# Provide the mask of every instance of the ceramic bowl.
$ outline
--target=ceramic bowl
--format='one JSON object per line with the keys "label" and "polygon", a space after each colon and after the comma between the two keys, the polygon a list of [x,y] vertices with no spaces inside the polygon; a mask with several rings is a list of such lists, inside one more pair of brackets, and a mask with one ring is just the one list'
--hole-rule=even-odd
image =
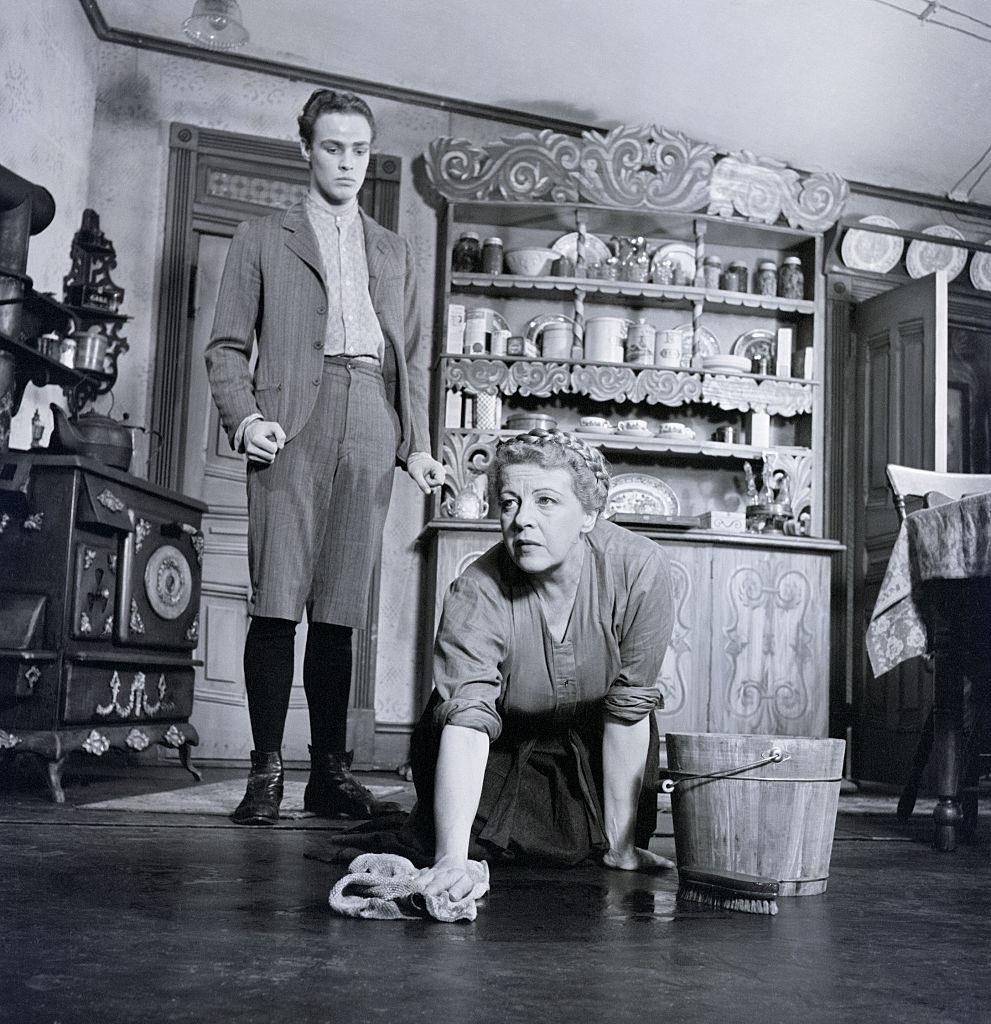
{"label": "ceramic bowl", "polygon": [[745,356],[726,354],[703,355],[702,362],[702,369],[707,370],[729,372],[751,372],[751,360]]}
{"label": "ceramic bowl", "polygon": [[540,428],[546,430],[554,429],[557,425],[557,420],[547,414],[531,413],[519,413],[508,417],[505,422],[505,428],[522,432]]}
{"label": "ceramic bowl", "polygon": [[505,261],[511,273],[520,276],[549,276],[554,263],[560,255],[557,251],[548,248],[528,247],[508,251],[505,255]]}

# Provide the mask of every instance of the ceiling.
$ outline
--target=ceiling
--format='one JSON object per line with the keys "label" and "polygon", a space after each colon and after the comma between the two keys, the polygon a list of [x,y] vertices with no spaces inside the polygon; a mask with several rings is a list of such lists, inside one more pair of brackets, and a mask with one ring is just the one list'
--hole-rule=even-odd
{"label": "ceiling", "polygon": [[[991,204],[991,172],[977,180],[991,165],[991,4],[986,0],[951,0],[946,4],[915,0],[497,0],[488,4],[470,0],[239,0],[251,41],[237,53],[253,58],[300,65],[326,73],[605,128],[618,124],[653,123],[680,130],[727,151],[744,148],[807,170],[828,169],[854,180]],[[183,43],[181,24],[192,8],[192,0],[83,0],[100,11],[110,28]]]}

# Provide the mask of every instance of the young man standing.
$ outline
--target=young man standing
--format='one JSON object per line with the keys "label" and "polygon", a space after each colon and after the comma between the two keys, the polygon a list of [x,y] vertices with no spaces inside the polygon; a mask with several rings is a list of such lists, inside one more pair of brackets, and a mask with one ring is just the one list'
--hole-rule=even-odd
{"label": "young man standing", "polygon": [[[396,808],[379,803],[350,773],[351,754],[345,750],[353,629],[364,627],[370,581],[379,552],[397,459],[425,494],[443,483],[444,467],[431,457],[427,423],[429,353],[422,344],[412,253],[406,241],[376,223],[359,209],[357,197],[366,173],[375,130],[373,114],[362,99],[352,94],[320,89],[312,94],[298,119],[302,153],[311,170],[307,199],[283,212],[242,223],[235,234],[225,266],[206,360],[212,392],[232,445],[248,457],[249,560],[254,605],[244,651],[244,672],[254,747],[246,794],[231,818],[242,825],[276,824],[283,787],[281,745],[293,679],[294,634],[305,608],[309,622],[303,678],[311,726],[311,771],[303,806],[318,815],[368,817]],[[256,340],[257,362],[253,375],[248,364]]]}

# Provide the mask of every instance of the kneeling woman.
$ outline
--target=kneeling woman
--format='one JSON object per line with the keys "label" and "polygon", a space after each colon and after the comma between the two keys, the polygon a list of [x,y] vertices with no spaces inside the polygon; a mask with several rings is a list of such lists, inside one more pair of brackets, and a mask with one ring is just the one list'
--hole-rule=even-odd
{"label": "kneeling woman", "polygon": [[502,442],[493,460],[503,538],[454,581],[446,598],[434,652],[434,693],[413,735],[412,763],[418,801],[410,823],[427,849],[434,848],[434,864],[421,872],[427,891],[461,897],[472,887],[465,873],[467,857],[490,857],[502,853],[571,865],[598,851],[610,867],[632,870],[674,866],[646,849],[656,818],[658,741],[653,712],[662,702],[656,682],[672,629],[672,597],[668,558],[654,542],[599,518],[609,491],[609,473],[600,452],[563,431],[536,431]]}

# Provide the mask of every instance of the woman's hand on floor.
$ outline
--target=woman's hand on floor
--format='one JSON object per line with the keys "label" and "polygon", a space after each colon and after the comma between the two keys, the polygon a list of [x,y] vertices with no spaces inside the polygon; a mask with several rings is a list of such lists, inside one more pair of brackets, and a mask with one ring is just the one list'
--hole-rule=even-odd
{"label": "woman's hand on floor", "polygon": [[461,900],[470,894],[475,884],[468,872],[467,860],[454,857],[440,857],[432,867],[419,870],[417,877],[423,887],[423,891],[430,895],[438,895],[447,892],[452,900]]}
{"label": "woman's hand on floor", "polygon": [[609,850],[603,857],[603,862],[605,866],[621,870],[649,872],[674,869],[676,866],[674,862],[647,849],[633,847],[626,851],[619,851]]}

